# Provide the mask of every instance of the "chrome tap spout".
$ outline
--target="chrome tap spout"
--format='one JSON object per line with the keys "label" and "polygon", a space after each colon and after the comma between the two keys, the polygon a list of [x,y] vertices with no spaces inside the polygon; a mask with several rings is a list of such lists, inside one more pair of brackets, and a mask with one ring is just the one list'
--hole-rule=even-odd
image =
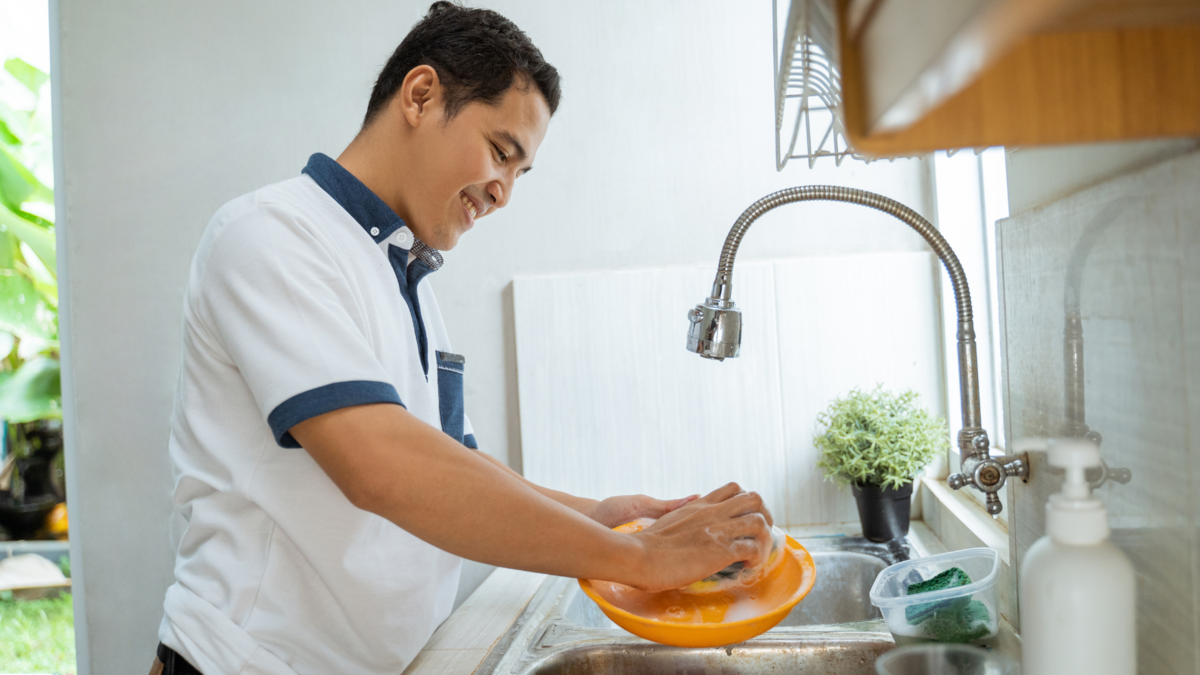
{"label": "chrome tap spout", "polygon": [[987,432],[982,428],[979,398],[978,366],[970,296],[966,276],[957,257],[947,242],[930,222],[899,202],[871,192],[835,186],[801,186],[778,191],[755,202],[740,215],[725,240],[710,296],[687,315],[690,323],[687,347],[702,356],[718,360],[737,356],[740,348],[741,319],[732,299],[732,282],[734,262],[740,244],[750,226],[765,213],[780,206],[800,201],[837,201],[865,206],[888,214],[907,224],[927,241],[941,261],[950,278],[956,300],[957,320],[957,345],[962,416],[962,427],[957,437],[962,459],[960,473],[950,477],[949,482],[956,490],[969,484],[987,494],[987,510],[994,515],[1000,513],[1001,505],[997,494],[1009,476],[1026,478],[1029,462],[1017,457],[990,457]]}

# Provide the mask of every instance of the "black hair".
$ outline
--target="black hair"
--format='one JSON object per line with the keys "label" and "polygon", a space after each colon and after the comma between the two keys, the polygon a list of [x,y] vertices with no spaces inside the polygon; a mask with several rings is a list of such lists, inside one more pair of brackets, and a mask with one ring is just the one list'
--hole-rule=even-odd
{"label": "black hair", "polygon": [[559,72],[546,61],[527,35],[508,19],[491,10],[464,7],[454,2],[440,1],[432,4],[424,17],[416,23],[388,60],[374,85],[363,124],[364,128],[383,110],[398,91],[408,73],[417,66],[429,64],[436,72],[444,90],[446,120],[453,118],[466,104],[477,101],[495,106],[515,81],[521,87],[536,86],[548,105],[551,115],[557,110],[561,96]]}

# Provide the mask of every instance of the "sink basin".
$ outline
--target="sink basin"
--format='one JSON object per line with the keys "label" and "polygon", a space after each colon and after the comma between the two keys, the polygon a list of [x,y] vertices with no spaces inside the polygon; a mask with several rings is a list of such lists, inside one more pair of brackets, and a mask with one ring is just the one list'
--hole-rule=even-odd
{"label": "sink basin", "polygon": [[602,675],[669,675],[701,673],[718,673],[725,675],[768,673],[816,673],[832,675],[875,675],[874,662],[879,655],[893,648],[893,643],[888,637],[854,634],[845,636],[826,635],[818,638],[782,640],[756,640],[726,648],[687,649],[648,643],[634,647],[606,644],[584,645],[560,651],[532,663],[521,675],[595,674]]}
{"label": "sink basin", "polygon": [[[870,603],[868,592],[875,578],[889,564],[874,555],[847,551],[810,551],[817,569],[817,582],[806,598],[791,611],[776,627],[805,626],[859,622],[882,618],[881,612]],[[589,597],[582,593],[575,593],[561,613],[565,620],[584,628],[620,630]]]}
{"label": "sink basin", "polygon": [[609,620],[595,603],[582,592],[576,579],[550,577],[476,670],[476,674],[545,675],[560,673],[596,673],[675,674],[808,673],[826,675],[872,675],[876,656],[896,646],[878,610],[869,602],[869,590],[876,576],[889,565],[909,557],[912,550],[894,543],[890,548],[851,537],[800,539],[812,555],[816,566],[816,584],[808,596],[776,627],[751,640],[722,648],[678,648],[656,644],[631,635]]}
{"label": "sink basin", "polygon": [[780,623],[778,627],[840,624],[882,619],[879,609],[872,605],[869,598],[869,591],[877,575],[890,564],[873,555],[847,551],[812,551],[817,573],[817,582],[807,597]]}

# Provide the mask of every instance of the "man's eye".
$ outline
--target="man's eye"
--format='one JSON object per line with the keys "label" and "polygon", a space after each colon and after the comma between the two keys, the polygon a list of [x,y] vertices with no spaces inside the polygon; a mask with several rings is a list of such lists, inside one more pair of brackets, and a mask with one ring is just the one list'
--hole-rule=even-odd
{"label": "man's eye", "polygon": [[507,155],[497,146],[493,144],[493,147],[496,152],[500,162],[502,163],[507,160]]}

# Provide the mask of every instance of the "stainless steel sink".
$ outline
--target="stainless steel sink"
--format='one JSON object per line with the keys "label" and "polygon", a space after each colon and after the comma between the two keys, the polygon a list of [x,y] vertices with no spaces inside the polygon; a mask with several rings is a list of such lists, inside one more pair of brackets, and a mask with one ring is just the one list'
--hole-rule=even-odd
{"label": "stainless steel sink", "polygon": [[813,555],[818,579],[812,591],[777,627],[756,638],[727,648],[687,649],[659,645],[631,635],[613,624],[571,579],[549,578],[475,673],[479,674],[546,675],[553,673],[644,673],[648,674],[719,673],[725,675],[752,673],[872,674],[875,657],[895,646],[878,611],[869,602],[868,591],[876,575],[889,564],[912,555],[908,547],[876,545],[859,538],[840,537],[801,540]]}
{"label": "stainless steel sink", "polygon": [[729,648],[693,649],[672,648],[650,643],[633,649],[624,646],[607,644],[587,644],[555,652],[532,663],[528,669],[520,671],[529,675],[570,675],[586,673],[590,675],[668,675],[702,673],[718,673],[728,675],[747,673],[835,673],[847,675],[875,675],[874,661],[880,654],[893,648],[894,644],[885,636],[849,634],[844,636],[823,636],[813,639],[758,639]]}

